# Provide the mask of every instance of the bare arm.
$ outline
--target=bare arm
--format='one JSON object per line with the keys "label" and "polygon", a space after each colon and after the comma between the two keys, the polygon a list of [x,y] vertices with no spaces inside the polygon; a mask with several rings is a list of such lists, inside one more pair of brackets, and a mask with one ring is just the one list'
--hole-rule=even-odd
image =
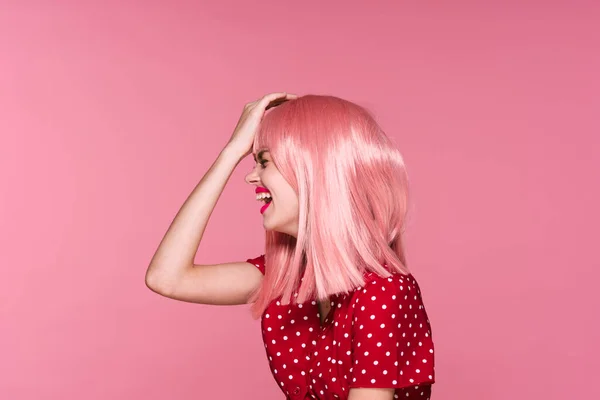
{"label": "bare arm", "polygon": [[192,192],[175,217],[153,257],[147,270],[145,281],[147,286],[155,292],[164,296],[184,301],[208,304],[245,304],[249,294],[261,283],[262,275],[255,266],[244,261],[212,265],[194,265],[193,260],[213,210],[230,176],[244,156],[233,148],[225,147],[216,160]]}
{"label": "bare arm", "polygon": [[350,388],[349,393],[348,400],[393,400],[394,396],[395,388]]}
{"label": "bare arm", "polygon": [[184,301],[208,304],[245,304],[249,296],[262,282],[262,273],[253,265],[244,261],[232,262],[213,265],[194,265],[193,261],[211,214],[229,178],[241,160],[251,152],[256,131],[266,110],[298,96],[283,92],[267,94],[260,99],[246,104],[232,136],[226,146],[189,196],[175,217],[154,255],[146,272],[145,283],[153,291],[164,296]]}

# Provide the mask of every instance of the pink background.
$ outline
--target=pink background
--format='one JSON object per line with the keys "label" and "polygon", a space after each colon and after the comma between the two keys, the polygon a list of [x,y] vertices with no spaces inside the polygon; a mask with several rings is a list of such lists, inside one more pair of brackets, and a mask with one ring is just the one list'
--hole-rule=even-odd
{"label": "pink background", "polygon": [[[340,2],[306,1],[130,2],[14,2],[0,4],[0,209],[3,276],[0,280],[0,399],[283,399],[269,371],[257,321],[250,319],[248,306],[218,307],[177,302],[153,294],[144,284],[145,269],[176,212],[228,139],[244,104],[272,91],[336,95],[368,106],[404,152],[412,182],[414,206],[407,235],[409,264],[421,284],[434,331],[437,378],[433,399],[600,399],[597,376],[600,371],[598,307],[599,139],[600,7],[597,2],[468,1]],[[251,187],[242,180],[253,164],[249,157],[240,164],[217,205],[196,258],[197,263],[236,261],[261,255],[264,241],[260,211]]]}

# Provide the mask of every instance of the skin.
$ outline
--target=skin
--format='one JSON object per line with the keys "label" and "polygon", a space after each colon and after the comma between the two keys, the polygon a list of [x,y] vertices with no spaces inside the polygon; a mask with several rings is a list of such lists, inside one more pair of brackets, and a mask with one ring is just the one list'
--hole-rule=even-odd
{"label": "skin", "polygon": [[[297,238],[299,214],[299,202],[297,194],[281,174],[272,161],[268,151],[263,152],[259,151],[254,155],[255,165],[251,172],[245,176],[245,180],[248,184],[267,188],[271,193],[273,201],[263,214],[263,225],[265,229],[285,233]],[[394,388],[352,388],[349,392],[348,400],[393,400]],[[326,300],[319,303],[321,322],[325,319],[331,308],[330,301]]]}

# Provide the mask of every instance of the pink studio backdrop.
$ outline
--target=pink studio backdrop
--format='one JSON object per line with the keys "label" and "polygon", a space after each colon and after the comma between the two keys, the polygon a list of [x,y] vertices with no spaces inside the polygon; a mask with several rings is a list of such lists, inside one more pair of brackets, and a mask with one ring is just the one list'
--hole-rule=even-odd
{"label": "pink studio backdrop", "polygon": [[[342,2],[232,1],[206,2],[149,2],[14,2],[0,4],[0,208],[3,275],[0,281],[0,398],[13,400],[66,399],[283,399],[269,372],[258,323],[249,317],[249,306],[221,307],[183,303],[160,297],[145,287],[143,273],[176,212],[228,139],[245,102],[272,91],[337,95],[367,106],[404,152],[412,183],[414,204],[407,239],[409,265],[421,283],[437,344],[437,379],[433,400],[599,399],[598,308],[599,138],[600,7],[597,2],[466,1]],[[241,260],[261,254],[264,242],[259,205],[243,179],[253,164],[247,157],[233,175],[214,212],[196,258],[197,264]]]}

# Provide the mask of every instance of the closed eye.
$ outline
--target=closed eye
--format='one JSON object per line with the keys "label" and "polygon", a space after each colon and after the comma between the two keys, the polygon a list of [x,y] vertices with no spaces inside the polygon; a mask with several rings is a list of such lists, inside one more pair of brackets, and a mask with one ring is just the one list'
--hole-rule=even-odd
{"label": "closed eye", "polygon": [[267,160],[262,159],[264,160],[259,161],[259,165],[260,164],[262,168],[265,168],[265,162],[266,164]]}

